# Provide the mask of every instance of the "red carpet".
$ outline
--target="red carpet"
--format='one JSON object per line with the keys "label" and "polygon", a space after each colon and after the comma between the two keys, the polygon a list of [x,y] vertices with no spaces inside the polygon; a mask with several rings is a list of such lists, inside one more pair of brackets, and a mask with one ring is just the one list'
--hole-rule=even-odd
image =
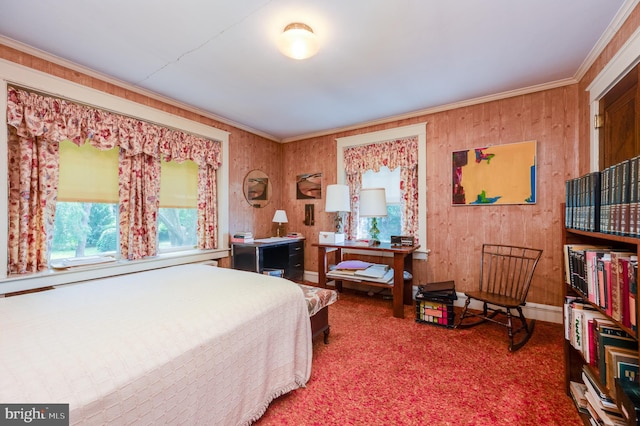
{"label": "red carpet", "polygon": [[390,301],[346,290],[328,312],[331,329],[329,345],[324,345],[320,337],[314,343],[313,372],[306,388],[296,390],[275,400],[256,425],[559,425],[583,425],[571,400],[564,392],[562,325],[537,321],[532,339],[518,352],[509,353],[506,328],[492,324],[486,324],[464,330],[447,329],[415,322],[415,307],[405,306],[405,319],[392,318]]}

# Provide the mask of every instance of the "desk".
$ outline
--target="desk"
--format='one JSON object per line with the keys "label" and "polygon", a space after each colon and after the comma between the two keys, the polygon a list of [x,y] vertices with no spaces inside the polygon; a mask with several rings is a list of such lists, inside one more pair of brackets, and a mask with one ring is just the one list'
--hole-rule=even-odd
{"label": "desk", "polygon": [[[393,266],[394,271],[393,288],[393,316],[399,318],[404,318],[404,305],[410,305],[413,303],[412,286],[413,279],[409,280],[405,283],[404,276],[404,271],[412,273],[412,262],[413,258],[412,253],[417,250],[419,246],[410,247],[404,246],[392,246],[386,242],[376,246],[363,246],[347,241],[343,243],[327,244],[314,243],[313,246],[318,248],[318,278],[320,286],[326,287],[328,266],[327,259],[327,249],[336,249],[336,262],[342,261],[342,249],[348,249],[369,251],[376,252],[388,252],[393,254]],[[336,290],[342,291],[342,281],[336,281]],[[378,283],[370,283],[363,280],[362,282],[367,285],[382,286]]]}
{"label": "desk", "polygon": [[254,272],[263,273],[264,269],[280,269],[284,270],[284,277],[291,280],[302,282],[304,277],[304,239],[290,238],[268,238],[270,239],[257,240],[251,243],[231,243],[232,255],[232,268],[237,269]]}

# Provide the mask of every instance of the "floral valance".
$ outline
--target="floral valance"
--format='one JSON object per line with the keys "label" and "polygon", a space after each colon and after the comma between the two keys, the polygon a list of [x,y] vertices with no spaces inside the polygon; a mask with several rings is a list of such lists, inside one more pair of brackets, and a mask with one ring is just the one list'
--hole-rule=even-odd
{"label": "floral valance", "polygon": [[401,167],[412,169],[417,167],[418,163],[418,138],[416,136],[402,139],[351,147],[344,150],[344,162],[347,175],[359,174],[367,170],[372,170],[379,173],[381,167],[385,166],[392,170]]}
{"label": "floral valance", "polygon": [[96,148],[107,150],[119,146],[128,157],[144,153],[153,157],[163,156],[167,161],[171,160],[176,161],[192,160],[200,166],[208,165],[217,170],[221,164],[221,143],[138,119],[53,97],[45,96],[8,86],[7,123],[17,129],[18,136],[27,137],[39,137],[53,143],[68,139],[79,145],[89,142]]}

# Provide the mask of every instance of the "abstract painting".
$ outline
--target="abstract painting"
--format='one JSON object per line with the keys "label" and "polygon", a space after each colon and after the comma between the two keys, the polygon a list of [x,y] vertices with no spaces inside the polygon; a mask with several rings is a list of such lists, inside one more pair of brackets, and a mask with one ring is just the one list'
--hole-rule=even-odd
{"label": "abstract painting", "polygon": [[516,143],[481,147],[467,150],[454,151],[452,155],[452,205],[536,204],[536,140]]}

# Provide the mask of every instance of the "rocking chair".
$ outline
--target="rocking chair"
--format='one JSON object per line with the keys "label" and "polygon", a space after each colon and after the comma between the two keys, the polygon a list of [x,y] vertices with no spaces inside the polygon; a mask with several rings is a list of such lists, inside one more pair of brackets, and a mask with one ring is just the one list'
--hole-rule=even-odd
{"label": "rocking chair", "polygon": [[[543,250],[515,246],[488,244],[483,244],[480,268],[480,279],[478,291],[471,291],[465,292],[467,298],[456,328],[466,328],[490,321],[506,327],[510,342],[509,351],[513,352],[524,346],[532,335],[535,324],[535,319],[528,323],[522,311],[528,292],[534,271],[541,256]],[[482,312],[474,312],[468,309],[473,298],[482,303]],[[514,330],[513,319],[519,319],[521,325]],[[521,332],[525,334],[514,344],[514,336]],[[506,316],[506,321],[494,319],[498,314]],[[517,315],[512,315],[512,310],[517,310]]]}

